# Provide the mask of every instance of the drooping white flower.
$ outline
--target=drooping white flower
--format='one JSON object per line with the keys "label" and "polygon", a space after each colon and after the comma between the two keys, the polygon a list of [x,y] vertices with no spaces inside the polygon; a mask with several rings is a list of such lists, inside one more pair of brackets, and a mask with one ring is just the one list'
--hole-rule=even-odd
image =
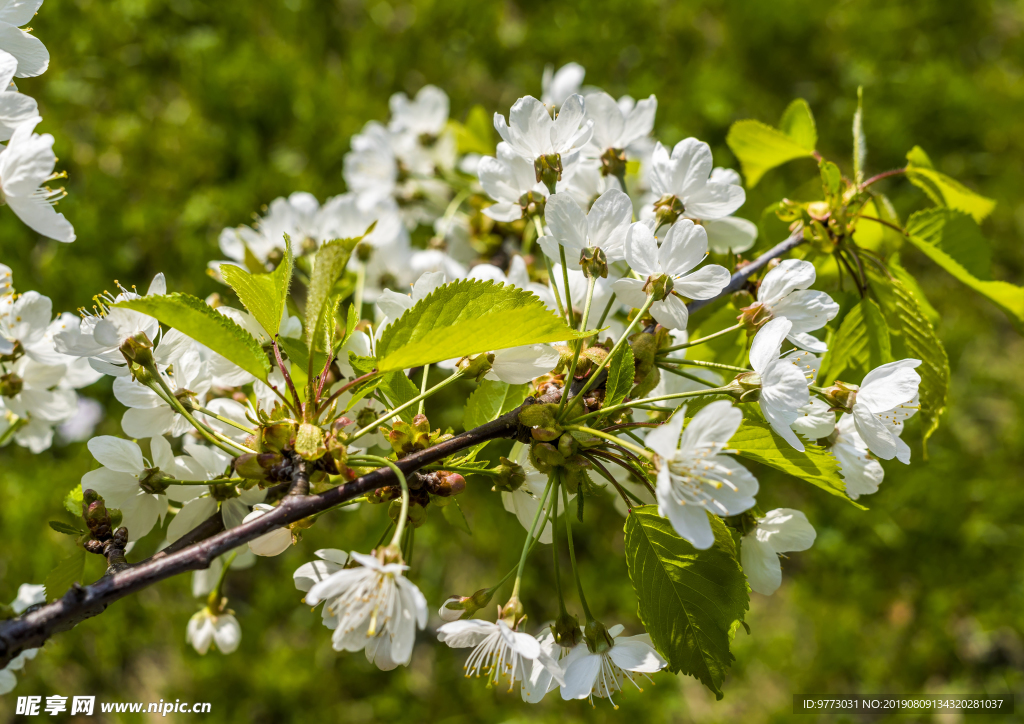
{"label": "drooping white flower", "polygon": [[223,654],[233,653],[239,647],[241,636],[241,628],[235,616],[229,612],[214,613],[208,607],[204,607],[190,618],[187,626],[186,639],[200,655],[205,655],[212,644],[219,651]]}
{"label": "drooping white flower", "polygon": [[606,192],[595,201],[589,213],[584,212],[570,194],[556,193],[548,198],[545,208],[545,219],[551,236],[542,236],[538,241],[545,253],[554,261],[560,261],[559,245],[565,248],[566,267],[579,271],[581,254],[587,248],[601,248],[609,263],[625,259],[625,239],[632,220],[632,204],[628,196],[620,190],[613,189]]}
{"label": "drooping white flower", "polygon": [[563,660],[572,652],[571,648],[558,645],[549,626],[537,639],[542,654],[558,663],[559,669],[563,674],[561,682],[555,678],[553,670],[545,666],[533,666],[527,677],[523,679],[521,689],[521,698],[528,703],[539,703],[547,693],[565,684]]}
{"label": "drooping white flower", "polygon": [[[808,403],[797,410],[798,416],[790,425],[793,430],[811,441],[827,437],[831,434],[835,427],[836,417],[829,404],[816,397],[811,397]],[[821,364],[821,359],[812,353],[798,349],[789,352],[783,358],[797,368],[803,375],[809,386],[813,384],[817,378]]]}
{"label": "drooping white flower", "polygon": [[598,154],[611,150],[621,152],[643,138],[647,137],[653,129],[657,107],[657,99],[653,94],[646,99],[633,103],[631,97],[626,104],[618,102],[605,92],[598,92],[586,95],[586,117],[594,122],[593,135],[590,143],[598,149]]}
{"label": "drooping white flower", "polygon": [[840,308],[827,293],[809,289],[817,277],[814,265],[804,260],[786,259],[766,274],[758,290],[757,302],[749,308],[748,314],[756,315],[758,320],[785,317],[793,324],[787,339],[797,347],[819,354],[827,352],[827,345],[808,333],[822,327],[836,316]]}
{"label": "drooping white flower", "polygon": [[155,437],[150,440],[151,461],[145,461],[138,443],[111,436],[98,436],[89,441],[87,445],[93,456],[103,467],[86,473],[81,480],[83,490],[91,488],[101,495],[108,507],[122,510],[123,524],[128,530],[130,540],[138,540],[149,532],[158,520],[162,521],[167,512],[167,494],[147,492],[142,485],[160,474],[179,479],[187,472],[175,458],[166,439],[162,437]]}
{"label": "drooping white flower", "polygon": [[[273,530],[253,540],[248,543],[249,549],[256,555],[268,557],[276,556],[287,550],[294,542],[292,532],[287,528],[281,527]],[[272,511],[275,507],[262,503],[254,505],[252,511],[243,518],[243,523],[250,522]]]}
{"label": "drooping white flower", "polygon": [[523,217],[523,202],[531,200],[523,197],[532,193],[533,200],[546,198],[549,194],[547,187],[536,179],[536,172],[532,161],[515,152],[508,143],[500,142],[497,146],[495,157],[486,156],[481,158],[476,170],[480,182],[486,193],[497,202],[483,210],[484,214],[497,221],[510,222]]}
{"label": "drooping white flower", "polygon": [[[350,558],[346,552],[336,549],[322,549],[314,552],[318,559],[301,565],[293,574],[293,580],[297,589],[307,593],[313,586],[325,580],[335,573],[343,569]],[[323,623],[329,629],[333,630],[337,628],[338,618],[325,606],[321,610]]]}
{"label": "drooping white flower", "polygon": [[621,690],[623,682],[627,679],[641,690],[634,674],[648,674],[658,672],[668,664],[654,648],[648,633],[632,636],[621,636],[624,627],[618,624],[606,630],[613,643],[609,648],[605,642],[598,644],[603,650],[591,653],[586,642],[578,644],[563,661],[565,685],[560,688],[563,700],[590,699],[593,704],[593,697],[606,698],[617,708],[612,698],[613,694]]}
{"label": "drooping white flower", "polygon": [[542,78],[542,93],[541,97],[543,102],[556,108],[562,105],[572,96],[579,93],[585,76],[585,70],[579,63],[571,62],[564,65],[555,72],[553,64],[545,66]]}
{"label": "drooping white flower", "polygon": [[682,212],[686,217],[704,220],[720,219],[734,213],[745,202],[745,193],[742,187],[735,183],[711,179],[713,168],[712,154],[709,146],[695,138],[687,138],[676,144],[671,153],[660,143],[656,145],[652,155],[651,188],[657,198],[674,197],[682,204]]}
{"label": "drooping white flower", "polygon": [[861,496],[875,493],[884,478],[884,470],[878,461],[870,457],[868,446],[857,431],[854,416],[845,414],[839,418],[835,428],[830,449],[840,463],[840,471],[846,485],[846,493],[854,501]]}
{"label": "drooping white flower", "polygon": [[12,55],[17,61],[17,77],[22,78],[38,76],[47,70],[50,55],[41,40],[20,28],[30,22],[42,4],[42,0],[1,0],[0,5],[0,50]]}
{"label": "drooping white flower", "polygon": [[[25,650],[7,664],[7,666],[0,670],[0,696],[6,695],[15,688],[18,681],[14,672],[22,670],[26,662],[33,659],[39,651],[38,647]],[[45,585],[26,584],[19,585],[17,597],[10,605],[15,614],[20,614],[33,605],[44,603],[46,598]]]}
{"label": "drooping white flower", "polygon": [[813,544],[817,534],[802,511],[786,508],[771,510],[758,521],[756,527],[742,538],[741,561],[743,569],[752,590],[764,595],[771,595],[780,587],[782,578],[779,554],[808,550]]}
{"label": "drooping white flower", "polygon": [[0,49],[0,140],[8,140],[12,135],[15,129],[23,123],[39,116],[37,103],[34,99],[17,91],[12,81],[18,66],[17,58]]}
{"label": "drooping white flower", "polygon": [[743,414],[728,401],[720,400],[709,404],[696,414],[684,431],[685,405],[668,422],[647,434],[645,445],[657,454],[659,467],[656,490],[660,516],[668,518],[677,533],[698,549],[709,549],[714,543],[714,535],[707,515],[731,516],[744,512],[755,505],[758,481],[746,468],[722,453],[743,420]]}
{"label": "drooping white flower", "polygon": [[500,113],[494,114],[494,125],[499,134],[512,150],[532,162],[541,157],[559,154],[563,170],[568,168],[578,159],[580,152],[590,139],[593,123],[585,120],[585,105],[582,95],[571,95],[561,106],[556,117],[552,118],[544,104],[531,96],[521,98],[511,107],[508,123]]}
{"label": "drooping white flower", "polygon": [[[42,120],[38,115],[23,122],[15,128],[6,147],[0,150],[0,189],[3,195],[3,200],[26,225],[41,235],[63,242],[72,242],[76,239],[72,224],[53,207],[64,194],[63,189],[53,190],[46,186],[47,182],[59,177],[53,173],[56,159],[52,149],[54,141],[52,134],[34,134],[35,127]],[[3,23],[0,23],[0,44],[3,39]]]}
{"label": "drooping white flower", "polygon": [[451,621],[438,628],[438,640],[453,648],[473,648],[464,667],[466,677],[483,675],[490,685],[497,685],[502,677],[507,677],[510,692],[517,681],[524,682],[530,679],[535,667],[542,667],[560,684],[564,683],[563,673],[557,661],[544,651],[534,636],[511,629],[501,618],[495,623],[476,619]]}
{"label": "drooping white flower", "polygon": [[415,585],[403,576],[407,567],[399,561],[383,563],[375,556],[352,552],[351,557],[359,566],[339,570],[313,585],[306,595],[305,602],[312,606],[325,601],[325,619],[329,612],[337,621],[332,638],[333,649],[351,651],[366,650],[367,659],[383,670],[390,670],[411,660],[416,629],[425,628],[428,611],[426,599]]}
{"label": "drooping white flower", "polygon": [[920,360],[904,359],[880,366],[867,374],[855,396],[852,408],[852,414],[857,432],[868,446],[869,450],[883,460],[896,459],[909,465],[911,452],[909,446],[900,438],[905,420],[916,414],[919,409],[918,390],[921,379],[915,368],[921,364]]}
{"label": "drooping white flower", "polygon": [[[140,332],[144,333],[152,342],[159,331],[159,322],[153,317],[131,310],[110,306],[120,301],[138,298],[141,294],[122,288],[116,296],[106,295],[103,299],[104,307],[97,310],[97,314],[85,315],[80,321],[69,315],[63,315],[60,319],[60,328],[53,335],[55,349],[65,355],[88,358],[91,366],[104,374],[115,376],[124,376],[129,374],[124,357],[118,349],[123,342]],[[146,296],[166,294],[166,283],[163,273],[157,273],[148,288]]]}
{"label": "drooping white flower", "polygon": [[764,325],[754,337],[749,354],[750,363],[760,379],[760,390],[759,405],[762,413],[775,431],[796,449],[803,452],[804,446],[790,426],[800,417],[800,410],[810,403],[808,381],[802,369],[787,358],[780,356],[781,346],[792,328],[792,323],[786,318],[776,318]]}
{"label": "drooping white flower", "polygon": [[673,290],[664,300],[654,302],[650,309],[651,314],[660,324],[671,329],[685,329],[689,315],[683,297],[694,299],[709,299],[715,297],[730,281],[729,271],[720,265],[710,264],[690,273],[707,257],[707,235],[705,229],[684,218],[675,223],[668,231],[660,248],[648,223],[638,222],[630,225],[625,242],[625,257],[631,268],[645,279],[620,279],[614,283],[614,290],[622,301],[634,307],[642,307],[647,297],[644,288],[648,280],[663,274],[672,278]]}

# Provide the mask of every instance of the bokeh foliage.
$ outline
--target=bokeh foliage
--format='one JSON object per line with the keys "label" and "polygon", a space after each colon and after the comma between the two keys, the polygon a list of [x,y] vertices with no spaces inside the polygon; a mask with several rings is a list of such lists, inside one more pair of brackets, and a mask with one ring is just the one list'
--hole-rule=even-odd
{"label": "bokeh foliage", "polygon": [[[542,66],[576,60],[588,68],[587,80],[615,94],[659,95],[657,137],[668,143],[693,134],[711,143],[718,165],[735,165],[723,140],[732,120],[750,117],[773,123],[794,96],[807,98],[819,123],[819,149],[850,172],[850,129],[858,85],[864,85],[869,174],[904,164],[904,153],[919,143],[942,170],[1000,203],[983,228],[993,247],[994,277],[1021,283],[1024,255],[1024,16],[1018,3],[923,0],[914,3],[600,0],[585,3],[314,0],[226,3],[183,0],[48,0],[32,25],[53,54],[50,71],[18,85],[38,100],[72,195],[60,204],[79,234],[73,246],[38,239],[6,211],[0,214],[0,260],[14,268],[17,287],[48,293],[57,309],[75,309],[117,279],[144,287],[157,270],[168,273],[169,288],[205,296],[219,288],[204,272],[222,226],[247,222],[261,204],[300,188],[323,197],[344,191],[340,171],[349,136],[370,119],[385,119],[389,94],[433,83],[449,92],[455,119],[476,103],[504,112],[519,95],[538,92]],[[368,549],[386,524],[380,508],[333,514],[309,531],[300,547],[229,578],[228,592],[243,628],[242,648],[233,656],[197,656],[184,642],[185,623],[196,608],[187,577],[155,586],[53,640],[29,666],[15,694],[96,694],[100,699],[212,701],[212,721],[609,721],[638,716],[645,721],[781,721],[790,717],[793,693],[1021,693],[1024,650],[1023,475],[1024,343],[999,311],[909,249],[902,258],[937,310],[953,373],[952,401],[925,461],[912,428],[915,465],[886,464],[887,479],[865,513],[797,481],[782,481],[762,469],[761,507],[802,508],[820,533],[813,549],[784,561],[786,583],[773,598],[752,597],[748,634],[737,634],[735,665],[719,704],[693,680],[659,675],[656,686],[622,694],[620,710],[550,698],[538,708],[461,678],[462,654],[432,643],[427,631],[409,668],[381,675],[358,654],[336,655],[318,617],[301,605],[290,574],[319,547]],[[40,582],[70,545],[44,522],[61,516],[60,498],[94,462],[80,443],[35,457],[11,446],[0,452],[0,600],[11,600],[20,582]],[[456,532],[437,514],[418,532],[413,574],[432,603],[488,585],[516,561],[523,530],[481,484],[461,499],[475,537]],[[579,552],[591,605],[608,622],[639,626],[622,555],[622,521],[609,502],[588,507]],[[758,221],[761,209],[817,175],[811,161],[799,161],[766,175],[741,213]],[[527,609],[538,617],[554,615],[546,546],[525,583]],[[458,424],[462,394],[427,410],[435,424]],[[903,214],[921,199],[908,183],[884,183]],[[116,433],[120,413],[103,382],[89,391],[112,406],[103,431]],[[13,698],[0,701],[0,721],[13,715]]]}

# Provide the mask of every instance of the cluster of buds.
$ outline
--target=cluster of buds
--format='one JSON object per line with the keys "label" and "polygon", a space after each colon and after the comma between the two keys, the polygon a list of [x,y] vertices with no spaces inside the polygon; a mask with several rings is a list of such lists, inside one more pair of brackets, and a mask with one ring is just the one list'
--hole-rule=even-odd
{"label": "cluster of buds", "polygon": [[[452,497],[461,494],[466,489],[466,481],[460,474],[442,470],[414,473],[408,477],[407,482],[410,491],[407,524],[413,528],[419,528],[426,520],[426,509],[429,504],[433,503],[439,507],[444,507],[450,503]],[[401,513],[401,488],[398,484],[375,489],[367,494],[368,502],[377,504],[390,501],[389,514],[392,520],[397,521]]]}
{"label": "cluster of buds", "polygon": [[394,452],[399,459],[417,451],[430,447],[450,438],[450,434],[441,434],[440,429],[431,431],[428,419],[424,414],[417,414],[410,423],[401,420],[395,421],[390,431],[386,431],[387,439]]}
{"label": "cluster of buds", "polygon": [[108,510],[102,497],[93,489],[85,489],[83,493],[83,518],[88,529],[89,538],[82,543],[85,550],[91,553],[103,555],[108,558],[108,572],[114,572],[129,567],[124,555],[128,540],[128,529],[120,525],[122,516],[119,510]]}

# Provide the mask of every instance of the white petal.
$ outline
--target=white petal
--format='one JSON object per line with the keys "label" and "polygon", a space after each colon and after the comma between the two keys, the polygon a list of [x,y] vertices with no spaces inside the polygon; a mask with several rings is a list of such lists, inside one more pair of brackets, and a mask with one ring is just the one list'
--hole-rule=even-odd
{"label": "white petal", "polygon": [[743,538],[741,549],[741,563],[752,590],[763,595],[771,595],[781,586],[781,564],[777,554],[770,545],[757,540],[755,536],[749,535]]}
{"label": "white petal", "polygon": [[650,644],[642,640],[636,640],[640,637],[620,637],[615,639],[614,644],[608,653],[612,661],[622,669],[628,671],[647,673],[654,673],[666,667],[667,663]]}
{"label": "white petal", "polygon": [[685,302],[675,294],[671,294],[663,300],[652,304],[650,310],[653,317],[661,324],[670,329],[686,330],[688,318],[688,311]]}
{"label": "white petal", "polygon": [[738,253],[748,250],[752,247],[757,237],[758,229],[757,225],[746,219],[730,216],[719,219],[709,219],[702,222],[707,232],[709,249],[715,253],[722,254],[731,252]]}
{"label": "white petal", "polygon": [[778,553],[796,552],[808,550],[814,543],[816,536],[815,530],[802,511],[788,508],[778,508],[770,511],[759,521],[755,532],[758,540],[768,543]]}
{"label": "white petal", "polygon": [[144,464],[141,450],[136,443],[112,436],[98,436],[90,440],[87,445],[94,458],[105,467],[114,471],[133,474],[139,474],[144,468]]}
{"label": "white petal", "polygon": [[757,332],[751,345],[749,356],[751,365],[755,371],[762,374],[768,367],[770,363],[778,358],[782,342],[789,333],[793,324],[785,318],[772,319]]}
{"label": "white petal", "polygon": [[711,299],[719,294],[730,282],[731,276],[726,268],[715,264],[709,264],[692,273],[675,280],[674,289],[679,295],[693,299],[703,300]]}
{"label": "white petal", "polygon": [[658,258],[661,269],[666,273],[674,277],[682,276],[698,265],[706,257],[708,244],[706,230],[701,226],[695,225],[690,219],[681,219],[670,227],[658,252]]}
{"label": "white petal", "polygon": [[640,275],[645,277],[661,273],[659,262],[659,250],[652,230],[649,225],[643,222],[638,222],[631,225],[626,234],[624,255],[629,266]]}
{"label": "white petal", "polygon": [[[580,656],[568,664],[564,674],[566,683],[561,688],[561,695],[564,700],[583,699],[590,696],[601,667],[601,655],[588,653]],[[586,644],[578,644],[585,648]]]}
{"label": "white petal", "polygon": [[771,307],[794,290],[809,288],[815,281],[816,273],[814,265],[804,260],[792,259],[786,259],[766,274],[759,287],[757,299]]}

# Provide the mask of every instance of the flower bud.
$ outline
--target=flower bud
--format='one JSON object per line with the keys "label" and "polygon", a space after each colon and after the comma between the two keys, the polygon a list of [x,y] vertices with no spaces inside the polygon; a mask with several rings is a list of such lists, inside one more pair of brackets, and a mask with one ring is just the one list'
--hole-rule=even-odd
{"label": "flower bud", "polygon": [[579,263],[584,273],[587,278],[606,278],[608,275],[608,265],[605,253],[600,247],[585,247],[581,252]]}
{"label": "flower bud", "polygon": [[434,495],[445,497],[457,495],[464,491],[466,487],[466,482],[464,477],[457,473],[453,473],[446,471],[441,471],[437,474],[440,481],[429,491]]}
{"label": "flower bud", "polygon": [[643,289],[645,293],[653,297],[654,301],[662,301],[673,291],[674,285],[672,278],[666,274],[659,274],[648,277]]}
{"label": "flower bud", "polygon": [[290,420],[286,420],[272,423],[260,428],[259,435],[259,450],[279,453],[294,446],[297,429],[296,423]]}
{"label": "flower bud", "polygon": [[104,540],[110,537],[115,529],[114,522],[110,513],[106,507],[104,499],[94,490],[86,488],[83,492],[83,518],[93,539]]}
{"label": "flower bud", "polygon": [[558,452],[565,458],[567,459],[575,455],[578,450],[579,446],[578,442],[572,434],[564,434],[558,439],[557,448]]}
{"label": "flower bud", "polygon": [[0,377],[0,396],[12,398],[20,393],[23,387],[23,380],[17,375],[13,373],[8,373]]}
{"label": "flower bud", "polygon": [[472,378],[479,382],[491,369],[494,359],[494,355],[489,353],[484,353],[473,356],[461,358],[457,364],[457,368],[462,371],[467,378]]}
{"label": "flower bud", "polygon": [[469,597],[459,596],[451,596],[442,605],[439,611],[439,616],[446,621],[452,621],[471,616],[490,603],[493,595],[493,589],[480,589]]}
{"label": "flower bud", "polygon": [[556,467],[563,465],[565,462],[565,458],[553,444],[545,442],[537,442],[530,446],[529,458],[531,463],[542,473],[549,473]]}
{"label": "flower bud", "polygon": [[521,487],[525,481],[526,477],[524,468],[516,463],[511,461],[507,457],[501,456],[499,465],[491,469],[498,473],[494,478],[494,490],[505,492],[513,492]]}
{"label": "flower bud", "polygon": [[525,427],[531,428],[531,434],[533,439],[544,442],[553,441],[561,435],[562,429],[556,419],[558,406],[554,404],[534,404],[523,408],[519,414],[519,422]]}
{"label": "flower bud", "polygon": [[264,453],[254,454],[250,453],[238,456],[234,461],[234,467],[239,476],[246,479],[263,481],[270,480],[270,469],[284,462],[284,457],[279,453]]}
{"label": "flower bud", "polygon": [[562,165],[560,154],[548,154],[537,158],[534,163],[536,181],[544,184],[553,195],[556,191],[556,183],[562,178]]}

